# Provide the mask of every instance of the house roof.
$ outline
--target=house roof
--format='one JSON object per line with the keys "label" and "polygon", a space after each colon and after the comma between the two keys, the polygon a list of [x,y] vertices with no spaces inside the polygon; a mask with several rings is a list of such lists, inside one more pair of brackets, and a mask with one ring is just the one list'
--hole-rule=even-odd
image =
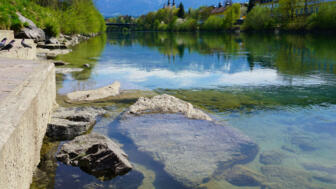
{"label": "house roof", "polygon": [[211,14],[219,14],[224,12],[227,8],[228,7],[218,7],[214,9],[211,11]]}

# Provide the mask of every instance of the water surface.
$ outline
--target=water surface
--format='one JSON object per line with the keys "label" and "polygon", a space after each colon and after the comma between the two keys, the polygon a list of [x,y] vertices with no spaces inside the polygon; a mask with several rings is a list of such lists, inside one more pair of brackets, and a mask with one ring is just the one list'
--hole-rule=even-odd
{"label": "water surface", "polygon": [[[92,89],[107,85],[117,80],[121,82],[123,89],[131,89],[152,90],[158,93],[167,93],[192,103],[208,112],[219,121],[230,125],[238,129],[257,143],[259,147],[259,153],[255,159],[243,166],[263,176],[263,183],[270,188],[336,188],[336,113],[336,57],[335,50],[336,38],[332,36],[300,35],[251,35],[245,34],[235,35],[208,33],[181,33],[137,32],[124,34],[120,33],[112,33],[92,39],[76,47],[72,53],[60,58],[78,66],[89,62],[91,68],[83,72],[65,76],[60,80],[58,93],[63,94],[76,90]],[[111,138],[121,144],[136,168],[128,174],[104,183],[78,169],[54,162],[51,172],[53,182],[49,183],[50,188],[80,188],[84,187],[103,188],[186,188],[184,184],[175,179],[165,171],[163,163],[154,159],[147,153],[138,149],[133,140],[118,130],[118,122],[114,119],[127,105],[115,104],[109,109],[116,114],[110,118],[102,118],[93,130],[112,137]],[[209,188],[242,188],[228,183],[222,176],[215,176],[206,180],[200,187]],[[281,154],[281,160],[273,156],[267,162],[262,158],[268,154]]]}

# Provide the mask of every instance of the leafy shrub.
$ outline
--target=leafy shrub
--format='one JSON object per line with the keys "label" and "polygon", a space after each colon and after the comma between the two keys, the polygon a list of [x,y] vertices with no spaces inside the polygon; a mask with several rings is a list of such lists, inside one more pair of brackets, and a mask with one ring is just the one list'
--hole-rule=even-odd
{"label": "leafy shrub", "polygon": [[48,19],[48,21],[47,19],[45,23],[44,27],[45,26],[44,30],[47,36],[58,36],[60,33],[60,28],[59,24],[56,20],[52,19]]}
{"label": "leafy shrub", "polygon": [[255,6],[248,14],[244,23],[243,28],[246,30],[266,30],[273,29],[274,27],[274,19],[272,16],[271,10],[268,8],[267,7]]}
{"label": "leafy shrub", "polygon": [[307,23],[307,28],[311,30],[316,30],[320,29],[325,30],[335,30],[336,28],[336,7],[335,5],[325,4],[326,5],[322,5],[319,10],[318,13],[313,14],[308,18]]}
{"label": "leafy shrub", "polygon": [[224,29],[224,19],[221,17],[212,15],[212,16],[209,17],[204,23],[202,27],[203,30],[220,30]]}
{"label": "leafy shrub", "polygon": [[39,27],[45,30],[47,35],[56,36],[61,32],[65,34],[73,34],[78,33],[85,34],[98,33],[106,30],[105,22],[103,17],[95,7],[93,1],[94,0],[78,0],[74,1],[56,0],[0,0],[0,29],[10,29],[19,30],[23,26],[27,26],[27,23],[21,23],[17,18],[16,12],[20,12],[24,16],[30,19]]}

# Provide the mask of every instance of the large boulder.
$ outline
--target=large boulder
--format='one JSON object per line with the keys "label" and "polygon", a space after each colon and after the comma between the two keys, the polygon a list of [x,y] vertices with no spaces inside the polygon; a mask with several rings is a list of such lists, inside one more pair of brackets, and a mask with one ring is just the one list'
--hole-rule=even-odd
{"label": "large boulder", "polygon": [[120,94],[120,83],[117,81],[112,84],[108,86],[101,88],[93,90],[83,91],[78,91],[70,93],[69,92],[66,96],[67,100],[66,101],[71,103],[72,102],[90,102],[103,99],[110,97],[116,96]]}
{"label": "large boulder", "polygon": [[235,128],[225,125],[221,125],[211,121],[186,118],[183,114],[145,114],[143,115],[133,115],[123,116],[118,121],[113,129],[117,129],[123,134],[131,139],[140,151],[148,153],[153,159],[162,163],[166,172],[174,177],[178,181],[191,188],[198,188],[203,182],[236,164],[245,163],[252,161],[258,152],[258,146],[248,137]]}
{"label": "large boulder", "polygon": [[159,95],[152,98],[147,98],[143,97],[139,98],[139,100],[129,108],[128,114],[132,114],[139,115],[151,113],[180,113],[184,115],[188,118],[195,119],[212,121],[211,117],[206,114],[202,111],[198,109],[193,107],[193,105],[189,103],[172,96],[165,94],[162,95]]}
{"label": "large boulder", "polygon": [[77,137],[73,140],[68,143],[64,144],[61,148],[56,157],[58,160],[68,165],[77,166],[86,172],[104,180],[108,180],[118,175],[122,175],[128,173],[132,168],[132,164],[128,161],[128,157],[122,149],[118,145],[108,138],[102,135],[95,133],[90,134]]}
{"label": "large boulder", "polygon": [[20,14],[21,13],[17,13],[18,16],[20,21],[23,23],[27,23],[28,25],[23,28],[17,35],[16,37],[23,38],[33,39],[36,42],[44,41],[46,40],[46,36],[44,31],[42,29],[38,28],[34,22]]}
{"label": "large boulder", "polygon": [[68,140],[72,139],[77,136],[81,135],[87,132],[96,122],[96,116],[104,114],[107,112],[105,110],[88,107],[83,108],[59,108],[53,113],[52,118],[49,124],[48,123],[47,131],[46,135],[54,140]]}

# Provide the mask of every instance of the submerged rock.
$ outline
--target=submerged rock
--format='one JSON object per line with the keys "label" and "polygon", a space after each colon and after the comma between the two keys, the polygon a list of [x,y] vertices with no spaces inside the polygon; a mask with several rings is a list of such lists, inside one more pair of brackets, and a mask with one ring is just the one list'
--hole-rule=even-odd
{"label": "submerged rock", "polygon": [[[176,114],[147,114],[140,116],[126,116],[119,120],[119,124],[117,128],[124,134],[132,139],[139,150],[147,152],[156,160],[162,162],[164,169],[178,181],[190,187],[196,187],[203,183],[203,181],[213,176],[219,170],[224,170],[238,163],[246,163],[254,159],[258,151],[257,145],[248,137],[232,127],[228,126],[219,125],[213,122],[204,120],[188,119],[184,115]],[[141,108],[139,112],[145,109]]]}
{"label": "submerged rock", "polygon": [[316,184],[312,182],[313,177],[309,172],[288,168],[286,168],[282,166],[275,166],[271,165],[269,166],[265,166],[261,167],[261,171],[266,178],[267,178],[268,184],[265,183],[265,188],[272,189],[285,189],[283,188],[290,189],[314,189],[321,188],[316,185]]}
{"label": "submerged rock", "polygon": [[56,66],[64,66],[69,64],[69,63],[62,61],[55,61],[54,64]]}
{"label": "submerged rock", "polygon": [[151,113],[180,113],[184,115],[188,118],[194,119],[205,120],[211,121],[212,119],[206,114],[202,111],[193,107],[193,105],[189,103],[172,96],[165,94],[156,96],[149,98],[141,97],[136,103],[131,106],[130,107],[128,112],[126,113],[130,114],[141,115]]}
{"label": "submerged rock", "polygon": [[68,140],[85,133],[96,123],[96,117],[99,115],[105,114],[106,110],[87,107],[83,108],[59,108],[53,113],[52,118],[49,124],[48,123],[47,131],[46,135],[54,140]]}
{"label": "submerged rock", "polygon": [[322,182],[330,184],[336,184],[336,176],[332,175],[314,175],[313,177],[314,179],[319,181]]}
{"label": "submerged rock", "polygon": [[233,185],[240,186],[261,186],[262,184],[265,180],[264,176],[256,172],[251,170],[246,167],[239,165],[237,165],[235,166],[224,173],[224,177],[225,179],[226,180]]}
{"label": "submerged rock", "polygon": [[44,41],[46,38],[45,33],[42,29],[37,27],[35,23],[22,15],[18,12],[16,13],[18,17],[21,22],[22,23],[26,23],[29,25],[27,26],[26,26],[22,29],[21,30],[16,36],[18,38],[25,38],[32,39],[36,42]]}
{"label": "submerged rock", "polygon": [[110,97],[119,95],[120,93],[120,83],[117,81],[112,84],[108,86],[101,88],[93,90],[85,91],[78,91],[70,93],[69,92],[66,96],[67,100],[66,101],[71,103],[72,102],[90,102],[103,99]]}
{"label": "submerged rock", "polygon": [[315,151],[317,148],[315,142],[315,141],[312,137],[303,135],[296,134],[292,136],[291,140],[291,144],[292,144],[298,147],[303,151]]}
{"label": "submerged rock", "polygon": [[91,134],[80,136],[62,146],[56,157],[60,161],[68,165],[77,166],[81,168],[84,171],[95,176],[95,177],[100,178],[103,180],[108,180],[116,176],[125,174],[131,170],[132,166],[128,160],[128,157],[124,151],[120,149],[120,147],[110,139],[102,135],[95,133],[91,133]]}
{"label": "submerged rock", "polygon": [[277,165],[282,163],[282,162],[286,157],[287,156],[283,153],[275,151],[268,151],[264,152],[260,154],[260,158],[259,159],[260,163],[267,165],[274,164],[272,165]]}
{"label": "submerged rock", "polygon": [[329,174],[336,175],[336,166],[334,165],[330,166],[326,166],[321,164],[315,163],[303,163],[302,165],[304,168],[305,169],[309,171],[315,171],[324,172]]}
{"label": "submerged rock", "polygon": [[66,74],[74,72],[81,72],[85,69],[79,68],[56,68],[56,73],[61,74]]}

